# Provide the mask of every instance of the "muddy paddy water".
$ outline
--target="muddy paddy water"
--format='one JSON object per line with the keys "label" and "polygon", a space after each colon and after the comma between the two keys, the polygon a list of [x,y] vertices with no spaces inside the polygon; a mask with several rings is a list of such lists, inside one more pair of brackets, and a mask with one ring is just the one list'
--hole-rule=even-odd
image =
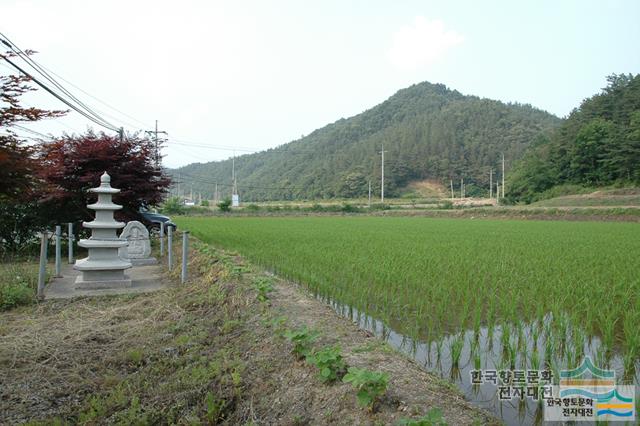
{"label": "muddy paddy water", "polygon": [[[505,333],[502,326],[496,326],[491,329],[482,326],[478,331],[470,330],[444,336],[434,341],[406,336],[386,326],[383,322],[353,308],[328,298],[317,295],[316,297],[329,305],[339,314],[347,318],[412,358],[427,370],[454,383],[470,402],[488,411],[508,425],[518,426],[543,424],[543,398],[539,398],[522,397],[503,394],[501,399],[500,389],[520,387],[513,376],[510,383],[500,383],[500,370],[523,371],[525,387],[528,371],[539,371],[538,382],[541,388],[546,384],[543,380],[550,373],[555,384],[560,370],[575,368],[585,356],[589,356],[600,367],[616,371],[617,382],[634,383],[636,391],[636,400],[640,392],[640,362],[636,361],[626,372],[623,358],[618,354],[608,354],[604,352],[600,339],[579,334],[562,342],[551,342],[545,333],[550,331],[551,318],[547,318],[542,325],[535,324],[525,325],[516,332],[514,327],[508,326]],[[493,371],[497,372],[496,385],[491,379],[487,380],[487,373],[490,377]],[[483,371],[483,378],[479,377],[477,371]]]}

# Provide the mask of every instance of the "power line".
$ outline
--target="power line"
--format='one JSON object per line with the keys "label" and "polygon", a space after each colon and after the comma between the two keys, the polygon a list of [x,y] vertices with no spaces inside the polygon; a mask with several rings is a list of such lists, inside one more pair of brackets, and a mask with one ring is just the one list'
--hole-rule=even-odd
{"label": "power line", "polygon": [[99,121],[103,122],[103,127],[116,127],[107,121],[85,104],[76,97],[69,91],[52,77],[37,63],[32,59],[5,35],[0,32],[0,35],[6,40],[0,40],[4,44],[8,47],[26,63],[38,73],[52,84],[65,95],[75,102],[83,109]]}
{"label": "power line", "polygon": [[[99,102],[107,107],[132,120],[140,125],[144,128],[152,127],[147,124],[124,112],[116,108],[102,100],[87,92],[58,74],[44,66],[40,65],[43,68],[60,79],[73,87],[86,95]],[[136,128],[138,127],[124,121],[111,116],[113,118],[125,124],[129,125],[129,127]],[[109,116],[109,115],[103,112],[105,115]]]}
{"label": "power line", "polygon": [[5,55],[0,54],[0,58],[2,58],[17,70],[29,78],[39,86],[69,107],[94,123],[115,132],[119,131],[115,126],[107,121],[72,94],[53,78],[34,61],[29,58],[27,54],[9,40],[4,34],[0,33],[5,40],[0,39],[1,42],[8,47],[16,55],[59,90],[71,100],[67,99],[55,91],[11,60]]}
{"label": "power line", "polygon": [[44,134],[28,128],[17,124],[12,124],[11,127],[14,127],[23,131],[25,131],[32,134],[36,136],[38,136],[44,139],[54,139],[53,136]]}
{"label": "power line", "polygon": [[[214,150],[231,151],[239,151],[248,154],[253,154],[257,153],[264,154],[273,154],[286,153],[303,155],[304,154],[318,154],[318,151],[302,149],[291,148],[280,149],[282,148],[269,148],[261,150],[255,150],[225,146],[211,145],[200,142],[194,142],[170,138],[168,141],[169,145],[176,145]],[[331,154],[321,153],[324,155],[333,155]]]}
{"label": "power line", "polygon": [[[217,184],[221,186],[229,187],[233,187],[233,184],[224,184],[214,180],[208,177],[191,175],[191,174],[182,172],[182,171],[178,173],[182,176],[185,176],[192,179],[194,181],[201,183],[210,184],[212,185]],[[244,185],[240,185],[241,188],[246,189],[252,189],[275,190],[281,190],[286,191],[307,189],[307,187],[274,187],[262,186]]]}
{"label": "power line", "polygon": [[0,54],[0,58],[5,60],[17,70],[23,74],[28,77],[35,83],[43,89],[74,110],[89,120],[100,126],[116,132],[120,130],[111,125],[106,125],[93,117],[84,111],[81,110],[69,101],[65,99],[48,87],[19,66],[9,59],[4,55]]}
{"label": "power line", "polygon": [[114,126],[99,115],[83,102],[77,98],[69,91],[52,77],[34,60],[7,37],[7,36],[0,32],[0,35],[6,39],[1,42],[7,46],[33,69],[66,95],[78,104],[87,112],[92,115],[98,120],[103,122],[111,126]]}

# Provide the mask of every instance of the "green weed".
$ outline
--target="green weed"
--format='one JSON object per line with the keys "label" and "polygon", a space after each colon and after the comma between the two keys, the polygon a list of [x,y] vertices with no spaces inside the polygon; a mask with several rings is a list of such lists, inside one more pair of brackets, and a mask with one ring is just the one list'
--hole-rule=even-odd
{"label": "green weed", "polygon": [[351,367],[343,378],[343,382],[347,383],[351,383],[353,387],[357,390],[357,400],[360,405],[366,407],[371,411],[373,411],[376,400],[386,392],[388,384],[389,375],[386,373]]}
{"label": "green weed", "polygon": [[346,364],[342,357],[340,347],[337,346],[333,347],[329,347],[318,351],[314,351],[306,356],[306,361],[319,369],[319,377],[322,382],[330,382],[338,380],[342,378],[346,372]]}
{"label": "green weed", "polygon": [[318,333],[314,331],[309,330],[305,325],[303,328],[296,330],[289,330],[284,333],[284,335],[293,345],[292,351],[298,359],[301,359],[308,355],[311,351],[311,346],[313,342],[317,339]]}
{"label": "green weed", "polygon": [[260,302],[265,302],[269,300],[269,294],[274,291],[273,281],[269,278],[265,277],[259,277],[254,280],[253,284],[258,293],[257,298]]}

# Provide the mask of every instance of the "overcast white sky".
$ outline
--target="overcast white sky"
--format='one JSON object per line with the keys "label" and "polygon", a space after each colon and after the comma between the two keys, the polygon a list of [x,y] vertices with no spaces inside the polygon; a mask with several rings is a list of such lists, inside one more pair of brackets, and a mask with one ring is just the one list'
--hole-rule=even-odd
{"label": "overcast white sky", "polygon": [[[21,48],[38,50],[35,61],[129,116],[124,116],[67,85],[71,90],[115,124],[128,130],[151,129],[156,119],[169,136],[164,164],[169,167],[228,158],[232,150],[259,150],[283,144],[343,117],[349,117],[378,104],[400,89],[425,80],[445,84],[464,93],[507,101],[527,103],[564,117],[584,99],[605,86],[605,76],[612,73],[640,73],[640,1],[422,1],[102,1],[54,1],[4,0],[0,1],[0,30]],[[89,123],[74,112],[66,117],[30,126],[46,133],[83,132]],[[42,91],[29,96],[29,103],[52,108],[64,107]],[[181,143],[208,145],[210,149],[176,144]],[[4,65],[0,65],[0,73],[10,72]]]}

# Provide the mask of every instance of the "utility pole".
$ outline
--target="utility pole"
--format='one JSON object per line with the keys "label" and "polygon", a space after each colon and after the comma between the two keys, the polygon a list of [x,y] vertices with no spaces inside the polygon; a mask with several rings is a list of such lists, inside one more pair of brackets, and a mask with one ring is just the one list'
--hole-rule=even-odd
{"label": "utility pole", "polygon": [[235,172],[235,151],[234,154],[232,161],[232,206],[234,207],[238,207],[239,205],[239,199],[237,189],[237,184]]}
{"label": "utility pole", "polygon": [[168,135],[167,131],[158,131],[158,119],[155,122],[155,130],[149,131],[145,131],[145,133],[149,134],[154,136],[155,150],[155,165],[157,169],[160,164],[160,148],[162,143],[166,141],[166,138],[160,139],[158,138],[158,134]]}
{"label": "utility pole", "polygon": [[492,179],[492,175],[493,171],[491,167],[490,169],[490,179],[489,194],[489,198],[492,199],[493,189],[492,191],[493,184]]}
{"label": "utility pole", "polygon": [[454,198],[454,192],[452,179],[450,181],[451,195],[451,199],[453,202]]}
{"label": "utility pole", "polygon": [[499,204],[500,194],[500,186],[499,182],[496,182],[496,198],[497,204]]}
{"label": "utility pole", "polygon": [[505,184],[505,160],[504,153],[502,153],[502,198],[504,198]]}
{"label": "utility pole", "polygon": [[461,179],[460,190],[461,198],[464,198],[464,181],[462,177]]}
{"label": "utility pole", "polygon": [[371,180],[369,180],[368,185],[368,206],[370,209],[371,205]]}
{"label": "utility pole", "polygon": [[237,193],[237,187],[235,173],[235,153],[234,156],[232,160],[232,195],[236,195]]}
{"label": "utility pole", "polygon": [[386,151],[384,150],[384,146],[382,143],[382,150],[380,151],[381,157],[381,202],[384,203],[384,154]]}

